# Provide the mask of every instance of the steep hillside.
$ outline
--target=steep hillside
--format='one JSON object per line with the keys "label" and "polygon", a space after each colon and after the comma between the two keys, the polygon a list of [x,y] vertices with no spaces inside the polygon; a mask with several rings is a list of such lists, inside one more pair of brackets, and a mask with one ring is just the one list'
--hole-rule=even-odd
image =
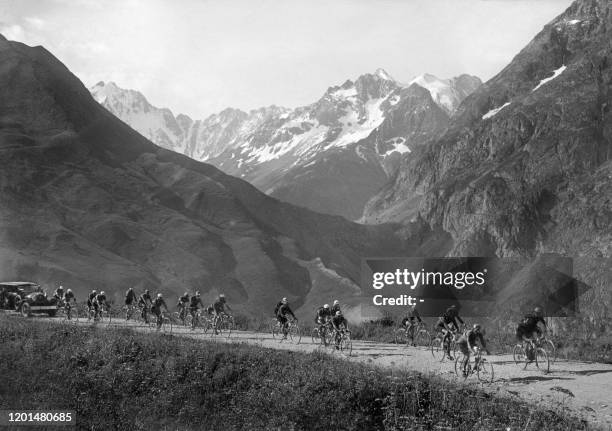
{"label": "steep hillside", "polygon": [[452,255],[530,256],[551,251],[575,258],[574,272],[585,282],[598,287],[584,298],[593,321],[608,318],[611,299],[612,265],[612,104],[610,88],[612,81],[612,7],[607,0],[579,0],[549,24],[497,75],[477,90],[464,101],[445,134],[430,145],[422,147],[403,162],[394,180],[367,205],[363,220],[373,222],[424,220],[431,230],[448,233],[452,238]]}

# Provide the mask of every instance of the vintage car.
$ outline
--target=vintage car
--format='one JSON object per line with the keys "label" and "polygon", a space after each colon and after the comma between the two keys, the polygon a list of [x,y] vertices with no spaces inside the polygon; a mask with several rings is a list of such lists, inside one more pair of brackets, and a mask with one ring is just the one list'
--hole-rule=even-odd
{"label": "vintage car", "polygon": [[58,308],[58,299],[55,297],[48,298],[45,292],[38,291],[26,295],[21,301],[17,307],[17,311],[21,313],[24,316],[29,316],[33,313],[47,313],[50,317],[54,317],[56,315]]}
{"label": "vintage car", "polygon": [[5,309],[16,310],[21,302],[21,299],[32,293],[42,291],[41,286],[36,283],[30,282],[0,282],[0,308]]}

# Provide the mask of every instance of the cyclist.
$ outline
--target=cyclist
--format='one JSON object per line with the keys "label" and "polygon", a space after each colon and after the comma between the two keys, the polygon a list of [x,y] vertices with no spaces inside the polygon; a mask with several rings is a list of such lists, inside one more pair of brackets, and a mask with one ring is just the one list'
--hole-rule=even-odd
{"label": "cyclist", "polygon": [[61,285],[54,291],[53,298],[55,298],[59,303],[59,301],[63,301],[64,297],[63,285],[62,287]]}
{"label": "cyclist", "polygon": [[470,356],[472,351],[476,354],[478,354],[478,347],[476,343],[478,340],[488,355],[490,354],[483,336],[484,332],[480,324],[474,324],[472,329],[471,329],[462,335],[457,342],[457,345],[464,357],[462,364],[462,368],[464,376],[467,376]]}
{"label": "cyclist", "polygon": [[416,308],[416,303],[409,310],[406,316],[401,322],[402,327],[406,327],[406,333],[410,335],[412,347],[416,347],[414,340],[414,335],[417,324],[416,322],[421,323],[423,322]]}
{"label": "cyclist", "polygon": [[288,327],[288,316],[290,316],[296,321],[298,320],[290,308],[288,302],[287,298],[283,298],[280,302],[280,305],[276,311],[276,317],[282,328],[283,334],[283,339],[287,339]]}
{"label": "cyclist", "polygon": [[93,309],[93,304],[94,300],[97,295],[97,290],[93,289],[95,290],[92,290],[88,297],[87,302],[87,306],[90,314]]}
{"label": "cyclist", "polygon": [[203,306],[203,304],[200,296],[200,292],[196,292],[195,295],[190,298],[189,309],[190,309],[190,313],[192,317],[192,329],[196,327],[197,321],[197,314],[199,307],[199,306]]}
{"label": "cyclist", "polygon": [[148,324],[148,311],[152,304],[152,300],[148,289],[146,289],[143,294],[141,294],[138,300],[138,304],[141,308],[141,315],[144,321],[144,322]]}
{"label": "cyclist", "polygon": [[317,326],[318,324],[318,330],[322,340],[323,340],[324,336],[324,328],[327,323],[331,317],[331,313],[330,309],[329,304],[324,304],[323,306],[318,308],[316,312],[314,321]]}
{"label": "cyclist", "polygon": [[93,301],[94,311],[95,309],[94,315],[94,319],[98,318],[103,306],[109,307],[106,296],[104,291],[101,291],[100,293],[96,295]]}
{"label": "cyclist", "polygon": [[331,320],[332,326],[334,330],[335,338],[335,344],[336,350],[339,350],[339,346],[343,330],[344,331],[348,331],[348,324],[347,320],[343,316],[341,311],[337,311]]}
{"label": "cyclist", "polygon": [[74,294],[71,289],[67,289],[67,290],[64,296],[64,305],[68,319],[71,319],[71,301],[75,303],[75,307],[76,305],[76,299]]}
{"label": "cyclist", "polygon": [[[516,337],[519,342],[530,345],[534,338],[534,334],[538,337],[542,336],[542,332],[538,325],[541,322],[547,330],[547,326],[543,316],[542,308],[538,307],[535,307],[533,314],[529,314],[525,315],[522,321],[518,325],[516,331]],[[528,356],[531,361],[532,358],[531,349],[528,349]]]}
{"label": "cyclist", "polygon": [[445,352],[450,360],[454,360],[450,353],[450,340],[453,332],[459,331],[459,324],[456,322],[459,321],[463,326],[464,322],[460,317],[457,312],[456,305],[453,304],[448,308],[438,320],[436,326],[436,331],[442,332],[443,336],[443,344],[446,348],[446,352]]}
{"label": "cyclist", "polygon": [[163,297],[162,293],[158,293],[156,298],[153,302],[151,309],[152,313],[156,316],[157,328],[158,332],[161,328],[162,322],[162,312],[161,307],[163,306],[167,313],[168,309]]}
{"label": "cyclist", "polygon": [[338,300],[334,300],[333,304],[330,310],[330,312],[331,316],[335,316],[337,311],[341,311],[340,306],[340,304]]}
{"label": "cyclist", "polygon": [[125,305],[127,309],[126,316],[126,320],[128,320],[131,314],[134,302],[137,300],[136,294],[131,286],[126,292],[125,295]]}
{"label": "cyclist", "polygon": [[185,291],[184,295],[180,296],[177,303],[177,307],[179,311],[179,316],[184,325],[187,312],[187,305],[190,301],[190,297],[187,291],[186,293]]}
{"label": "cyclist", "polygon": [[229,316],[225,309],[226,306],[229,311],[232,311],[230,306],[227,304],[226,299],[224,294],[220,294],[217,300],[212,304],[214,317],[213,319],[213,323],[215,334],[218,334],[217,325],[222,317],[223,316]]}

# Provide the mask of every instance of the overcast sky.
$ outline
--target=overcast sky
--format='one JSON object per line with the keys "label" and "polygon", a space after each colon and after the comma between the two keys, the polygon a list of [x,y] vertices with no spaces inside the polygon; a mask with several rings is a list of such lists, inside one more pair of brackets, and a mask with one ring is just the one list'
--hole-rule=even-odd
{"label": "overcast sky", "polygon": [[139,90],[155,105],[201,118],[230,106],[246,110],[271,104],[293,107],[315,102],[327,88],[381,67],[398,80],[405,82],[426,71],[444,79],[463,73],[474,74],[486,80],[502,69],[541,28],[570,5],[569,0],[240,0],[0,0],[0,31],[5,37],[32,45],[43,45],[61,60],[89,87],[100,80],[114,81],[121,87]]}

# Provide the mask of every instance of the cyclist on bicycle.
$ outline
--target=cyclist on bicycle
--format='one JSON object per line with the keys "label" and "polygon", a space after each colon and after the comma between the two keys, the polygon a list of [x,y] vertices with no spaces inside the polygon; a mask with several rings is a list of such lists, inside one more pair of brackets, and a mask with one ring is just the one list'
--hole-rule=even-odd
{"label": "cyclist on bicycle", "polygon": [[157,326],[158,332],[161,328],[162,322],[162,312],[161,307],[163,306],[167,313],[168,308],[163,298],[162,293],[158,293],[156,298],[153,302],[151,309],[152,313],[156,316]]}
{"label": "cyclist on bicycle", "polygon": [[131,286],[126,292],[125,295],[125,305],[129,307],[131,307],[133,303],[137,300],[136,294]]}
{"label": "cyclist on bicycle", "polygon": [[341,311],[337,311],[331,320],[332,326],[334,330],[335,338],[335,344],[336,350],[339,350],[339,346],[343,331],[348,331],[348,324],[347,320],[343,316]]}
{"label": "cyclist on bicycle", "polygon": [[177,307],[179,311],[179,315],[180,319],[184,322],[187,312],[187,305],[190,301],[190,297],[187,291],[186,293],[185,291],[184,295],[180,296],[177,303]]}
{"label": "cyclist on bicycle", "polygon": [[276,317],[281,326],[283,333],[283,339],[287,339],[288,327],[288,316],[290,316],[296,321],[298,320],[290,308],[288,302],[287,298],[283,298],[280,302],[278,307],[276,311]]}
{"label": "cyclist on bicycle", "polygon": [[70,303],[74,302],[76,307],[76,299],[74,294],[71,289],[67,289],[63,299],[64,303],[64,307],[69,320],[71,317],[71,312],[70,312],[72,307]]}
{"label": "cyclist on bicycle", "polygon": [[417,323],[422,323],[422,320],[416,308],[416,303],[409,310],[406,316],[402,319],[401,323],[402,327],[406,327],[406,334],[409,334],[411,339],[411,343],[413,347],[417,347],[414,341],[414,334]]}
{"label": "cyclist on bicycle", "polygon": [[[547,330],[547,325],[544,319],[542,309],[539,307],[535,307],[533,314],[529,314],[525,315],[522,321],[518,325],[516,331],[516,337],[518,342],[530,345],[535,338],[534,335],[537,335],[538,338],[542,336],[542,331],[537,324],[542,323]],[[531,349],[528,349],[528,354],[530,360],[531,358]]]}
{"label": "cyclist on bicycle", "polygon": [[490,353],[486,347],[486,343],[483,336],[483,331],[480,324],[474,324],[472,329],[463,334],[456,343],[459,349],[464,356],[464,359],[462,363],[462,368],[464,376],[467,376],[468,370],[467,368],[469,363],[471,352],[478,354],[478,347],[476,343],[478,340],[488,355]]}
{"label": "cyclist on bicycle", "polygon": [[200,292],[196,292],[195,295],[190,298],[189,306],[189,310],[190,314],[192,317],[192,329],[196,326],[197,322],[197,315],[199,307],[199,306],[203,306],[203,304],[200,296]]}
{"label": "cyclist on bicycle", "polygon": [[54,291],[53,298],[55,298],[59,303],[59,301],[63,301],[64,297],[63,285],[62,287],[61,285]]}
{"label": "cyclist on bicycle", "polygon": [[138,300],[138,304],[141,309],[141,315],[144,321],[144,322],[148,324],[148,310],[151,306],[152,304],[152,300],[148,289],[146,289],[143,294],[141,294]]}
{"label": "cyclist on bicycle", "polygon": [[215,331],[215,335],[219,334],[217,330],[217,325],[223,316],[229,316],[225,309],[226,306],[229,311],[232,311],[230,306],[227,304],[226,299],[224,294],[220,294],[217,300],[212,304],[214,317],[213,320],[213,326]]}
{"label": "cyclist on bicycle", "polygon": [[104,291],[101,291],[100,293],[96,295],[93,301],[94,311],[94,318],[100,317],[99,316],[101,309],[102,311],[102,307],[108,308],[109,306],[107,302],[107,299]]}
{"label": "cyclist on bicycle", "polygon": [[330,309],[329,304],[325,304],[323,307],[319,307],[316,312],[314,321],[317,326],[318,324],[318,329],[320,334],[322,334],[323,328],[327,323],[331,317],[331,313]]}
{"label": "cyclist on bicycle", "polygon": [[330,310],[330,312],[331,316],[335,316],[337,312],[337,311],[341,311],[340,306],[340,304],[338,300],[334,300],[333,304]]}
{"label": "cyclist on bicycle", "polygon": [[453,304],[448,308],[438,320],[436,326],[436,331],[442,332],[443,336],[443,344],[446,348],[446,352],[445,352],[450,360],[454,360],[450,353],[450,342],[453,332],[459,331],[459,325],[457,321],[464,325],[464,321],[460,317],[457,312],[456,305]]}
{"label": "cyclist on bicycle", "polygon": [[90,312],[92,311],[94,306],[93,304],[94,300],[97,295],[97,290],[93,289],[91,292],[88,296],[87,303],[88,311]]}

